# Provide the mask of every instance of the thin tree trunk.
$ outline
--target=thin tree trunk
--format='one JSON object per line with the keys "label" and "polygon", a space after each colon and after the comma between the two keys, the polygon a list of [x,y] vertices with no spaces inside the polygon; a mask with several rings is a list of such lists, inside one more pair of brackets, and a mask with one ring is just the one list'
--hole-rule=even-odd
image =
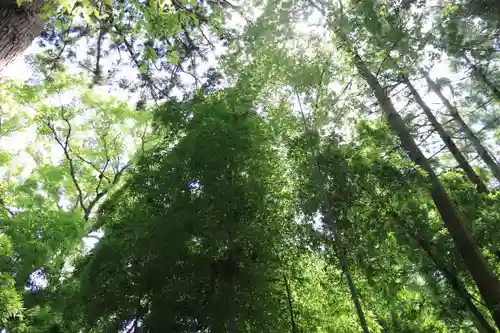
{"label": "thin tree trunk", "polygon": [[234,276],[233,276],[230,282],[229,289],[230,289],[229,298],[229,318],[228,329],[228,333],[236,333],[237,331],[236,316],[236,301],[235,284],[235,280]]}
{"label": "thin tree trunk", "polygon": [[449,101],[443,94],[439,86],[429,77],[427,73],[423,73],[431,89],[441,100],[448,110],[453,119],[459,126],[462,133],[470,140],[478,154],[489,168],[496,179],[500,182],[500,167],[497,162],[483,145],[474,133],[461,117],[456,107],[452,105]]}
{"label": "thin tree trunk", "polygon": [[457,162],[460,168],[463,169],[469,180],[476,185],[478,191],[484,193],[489,192],[486,186],[461,152],[445,129],[434,115],[429,107],[427,106],[406,75],[404,75],[404,81],[417,103],[423,111],[434,129],[443,141]]}
{"label": "thin tree trunk", "polygon": [[0,0],[0,72],[2,71],[28,48],[34,39],[39,36],[43,28],[43,22],[38,15],[43,2],[39,0],[31,3],[25,3],[22,7],[18,7],[16,1],[6,0]]}
{"label": "thin tree trunk", "polygon": [[297,332],[294,315],[292,301],[290,290],[287,278],[286,279],[286,275],[284,275],[284,280],[287,296],[287,301],[289,309],[290,314],[291,328],[292,333],[297,333]]}
{"label": "thin tree trunk", "polygon": [[484,316],[474,303],[469,293],[455,273],[450,269],[447,266],[433,251],[430,243],[421,237],[415,236],[413,232],[407,229],[405,222],[399,216],[396,212],[392,212],[392,215],[398,224],[404,229],[406,233],[429,258],[443,275],[456,294],[464,303],[472,315],[472,319],[479,333],[496,333],[495,329],[491,326]]}
{"label": "thin tree trunk", "polygon": [[[350,270],[343,248],[339,241],[337,244],[339,260],[345,275],[351,295],[362,327],[363,333],[369,333],[369,331],[365,315],[364,314],[355,284],[352,278]],[[339,233],[335,231],[335,238],[339,237]]]}
{"label": "thin tree trunk", "polygon": [[442,273],[455,292],[462,300],[471,313],[473,322],[480,333],[496,333],[495,329],[491,326],[483,315],[473,302],[470,295],[465,287],[458,278],[451,270],[447,268],[445,264],[440,262],[440,260],[436,257],[432,251],[430,244],[421,238],[417,238],[413,235],[409,235],[414,238],[421,248],[433,262],[438,270]]}
{"label": "thin tree trunk", "polygon": [[[331,228],[334,239],[334,243],[336,247],[340,265],[345,276],[351,295],[353,302],[354,303],[363,333],[369,333],[367,322],[361,304],[355,283],[352,278],[347,259],[345,254],[337,224],[334,219],[333,210],[325,189],[325,181],[321,173],[317,157],[318,154],[316,145],[315,147],[311,141],[311,148],[314,149],[310,157],[315,179],[322,192],[325,207],[327,212],[325,218],[325,223]],[[304,128],[304,132],[307,136],[309,132],[307,125],[305,116],[300,103],[300,99],[297,92],[297,97],[300,107],[300,112],[302,117]]]}
{"label": "thin tree trunk", "polygon": [[392,131],[399,137],[402,146],[414,163],[420,166],[428,174],[427,178],[430,184],[430,194],[456,246],[471,274],[484,300],[496,323],[500,328],[500,282],[493,273],[480,249],[462,220],[457,210],[430,164],[421,151],[412,137],[402,118],[396,110],[390,99],[376,78],[369,70],[355,49],[346,34],[341,29],[336,29],[340,38],[346,45],[353,56],[354,63],[360,74],[373,91],[376,97]]}
{"label": "thin tree trunk", "polygon": [[228,298],[229,314],[227,329],[227,333],[237,333],[237,313],[236,308],[237,304],[236,297],[236,267],[237,267],[234,244],[234,240],[236,232],[236,224],[238,223],[238,219],[236,209],[233,205],[234,191],[233,176],[230,171],[228,182],[230,188],[229,192],[231,195],[228,204],[229,211],[227,223],[228,241],[228,245],[227,254],[230,265],[234,268],[228,282]]}

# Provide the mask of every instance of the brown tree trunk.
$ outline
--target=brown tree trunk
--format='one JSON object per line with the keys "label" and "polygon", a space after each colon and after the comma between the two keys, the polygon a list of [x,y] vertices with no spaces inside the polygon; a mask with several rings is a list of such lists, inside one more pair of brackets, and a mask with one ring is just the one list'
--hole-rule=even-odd
{"label": "brown tree trunk", "polygon": [[392,102],[376,78],[370,71],[359,55],[346,34],[341,29],[337,29],[340,40],[345,43],[353,58],[354,63],[360,74],[370,87],[379,103],[382,110],[387,118],[388,123],[393,132],[399,137],[402,146],[407,152],[412,161],[427,172],[431,196],[456,246],[472,276],[482,296],[498,327],[500,327],[500,282],[493,273],[480,249],[462,220],[458,212],[429,162],[425,157],[413,139],[401,116],[397,112]]}
{"label": "brown tree trunk", "polygon": [[443,263],[436,257],[431,248],[431,245],[422,238],[418,238],[410,234],[415,240],[421,248],[433,262],[438,270],[441,272],[457,295],[464,303],[471,313],[473,322],[480,333],[495,333],[496,330],[491,326],[481,312],[475,305],[472,300],[470,295],[465,287],[455,274]]}
{"label": "brown tree trunk", "polygon": [[[337,223],[334,218],[333,210],[325,188],[325,180],[321,172],[317,157],[318,155],[317,148],[312,141],[310,143],[314,150],[311,154],[310,159],[315,179],[322,192],[324,207],[326,209],[325,224],[329,226],[332,231],[334,243],[341,268],[345,276],[348,286],[360,323],[363,333],[369,333],[369,329],[367,323],[356,286],[351,274],[350,268],[347,259],[342,242],[341,235],[338,229]],[[300,107],[300,111],[303,122],[304,130],[305,134],[310,133],[307,125],[306,118],[301,106]],[[297,92],[297,97],[300,106],[300,100]]]}
{"label": "brown tree trunk", "polygon": [[284,281],[286,290],[288,307],[289,307],[290,318],[291,326],[291,332],[294,333],[298,333],[297,330],[295,321],[291,294],[290,289],[286,275],[284,275]]}
{"label": "brown tree trunk", "polygon": [[424,73],[426,79],[429,85],[432,90],[441,100],[448,110],[453,119],[459,126],[462,133],[470,140],[478,154],[491,171],[494,177],[500,182],[500,167],[495,159],[491,155],[487,149],[485,148],[477,137],[460,115],[456,107],[452,105],[449,101],[443,94],[439,86],[429,77],[427,73]]}
{"label": "brown tree trunk", "polygon": [[[339,259],[342,269],[344,272],[348,285],[356,310],[364,333],[369,333],[369,331],[365,315],[364,314],[359,297],[356,286],[352,278],[350,269],[348,265],[347,259],[345,256],[344,250],[339,240],[337,243],[339,245],[338,248]],[[335,238],[339,237],[339,233],[336,232]],[[335,223],[334,221],[330,223]]]}
{"label": "brown tree trunk", "polygon": [[459,166],[465,173],[471,182],[476,185],[478,191],[485,193],[489,191],[486,186],[461,152],[445,129],[434,115],[429,107],[425,103],[408,78],[405,74],[404,78],[404,82],[408,87],[416,102],[421,108],[431,124],[433,128],[438,134],[445,144],[446,146],[457,162]]}
{"label": "brown tree trunk", "polygon": [[15,1],[7,0],[0,0],[0,73],[29,47],[35,38],[39,36],[43,28],[43,22],[38,15],[43,2],[39,0],[29,3],[24,4],[22,7],[18,7]]}
{"label": "brown tree trunk", "polygon": [[423,238],[418,236],[412,231],[408,229],[406,221],[405,223],[396,212],[392,212],[392,215],[396,222],[402,227],[405,232],[428,257],[434,264],[439,272],[441,272],[458,297],[462,300],[472,315],[472,320],[479,333],[496,333],[495,329],[491,326],[484,316],[474,303],[469,293],[458,277],[434,252],[430,243]]}

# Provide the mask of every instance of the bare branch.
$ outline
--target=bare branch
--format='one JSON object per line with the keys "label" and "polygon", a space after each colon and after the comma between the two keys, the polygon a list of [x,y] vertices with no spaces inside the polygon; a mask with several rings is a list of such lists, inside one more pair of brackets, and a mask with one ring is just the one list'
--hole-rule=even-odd
{"label": "bare branch", "polygon": [[7,211],[11,218],[12,217],[16,214],[11,210],[11,209],[6,206],[4,201],[1,197],[0,199],[0,206],[6,211]]}
{"label": "bare branch", "polygon": [[[88,220],[92,211],[92,210],[98,203],[109,191],[109,187],[105,189],[104,189],[97,193],[96,197],[90,202],[87,210],[85,213],[85,219]],[[120,181],[121,177],[126,170],[132,166],[128,164],[124,166],[115,174],[115,175],[112,182],[111,181],[110,187],[117,184]],[[95,231],[93,228],[91,231]]]}
{"label": "bare branch", "polygon": [[87,215],[88,208],[86,206],[85,208],[83,192],[77,179],[73,158],[71,157],[69,149],[69,140],[71,135],[72,129],[71,124],[68,119],[68,118],[63,115],[64,109],[62,106],[62,117],[68,127],[67,133],[64,140],[60,138],[54,125],[52,121],[50,120],[45,121],[46,126],[48,127],[57,143],[63,150],[64,155],[69,165],[70,176],[77,191],[78,201],[82,209],[85,213]]}
{"label": "bare branch", "polygon": [[108,177],[102,173],[106,170],[102,170],[99,168],[93,163],[84,158],[79,155],[75,155],[75,157],[84,163],[90,166],[96,171],[99,173],[99,177],[101,175],[109,182],[110,182],[109,177]]}

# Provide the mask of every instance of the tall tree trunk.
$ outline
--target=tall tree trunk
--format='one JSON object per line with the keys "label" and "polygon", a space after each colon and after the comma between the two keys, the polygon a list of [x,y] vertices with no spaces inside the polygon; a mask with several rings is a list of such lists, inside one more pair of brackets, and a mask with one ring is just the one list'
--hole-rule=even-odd
{"label": "tall tree trunk", "polygon": [[228,333],[237,333],[237,312],[236,305],[237,307],[236,294],[236,272],[237,266],[234,241],[236,233],[236,226],[238,222],[238,215],[233,201],[234,193],[233,175],[231,170],[228,175],[228,183],[229,187],[228,192],[230,195],[228,202],[227,226],[228,240],[227,257],[231,267],[232,267],[229,278],[227,282],[228,291],[227,295],[228,299],[228,309],[229,307],[227,330]]}
{"label": "tall tree trunk", "polygon": [[433,114],[431,110],[422,99],[420,95],[411,83],[407,75],[403,75],[404,82],[408,87],[416,102],[421,108],[431,124],[433,128],[438,134],[457,162],[459,166],[465,173],[471,182],[476,185],[478,191],[485,193],[489,191],[486,186],[461,152],[445,129]]}
{"label": "tall tree trunk", "polygon": [[472,300],[470,295],[465,287],[458,278],[445,264],[440,262],[439,258],[434,254],[429,243],[420,237],[416,237],[412,234],[409,235],[414,238],[420,247],[432,261],[435,265],[437,269],[441,272],[457,295],[464,303],[472,315],[472,319],[476,327],[480,333],[495,333],[496,331],[488,322],[479,309],[477,308]]}
{"label": "tall tree trunk", "polygon": [[[336,244],[338,245],[337,247],[339,259],[342,269],[344,272],[348,285],[358,316],[364,333],[369,333],[369,331],[365,315],[364,314],[359,297],[356,286],[352,278],[350,270],[344,250],[339,240]],[[335,238],[339,238],[339,233],[335,231]]]}
{"label": "tall tree trunk", "polygon": [[43,22],[39,17],[39,11],[44,1],[38,0],[34,0],[33,2],[24,4],[22,7],[18,7],[16,1],[8,0],[0,0],[0,73],[28,48],[34,39],[39,36],[43,28]]}
{"label": "tall tree trunk", "polygon": [[289,307],[290,316],[291,326],[291,332],[294,333],[298,333],[296,327],[296,325],[294,315],[292,300],[289,286],[288,281],[286,277],[286,275],[284,275],[284,281],[286,290],[288,307]]}
{"label": "tall tree trunk", "polygon": [[[363,331],[363,333],[369,333],[369,331],[367,323],[357,290],[356,286],[353,280],[345,253],[340,233],[336,222],[334,218],[333,210],[325,188],[325,179],[321,173],[317,157],[318,153],[316,145],[315,146],[311,139],[311,148],[314,149],[310,157],[312,167],[316,183],[321,190],[323,198],[323,203],[326,210],[325,223],[331,228],[338,257],[341,268],[345,276],[358,317]],[[307,124],[305,116],[301,106],[299,95],[297,92],[297,97],[300,107],[300,112],[303,120],[304,132],[306,134],[310,133]]]}
{"label": "tall tree trunk", "polygon": [[388,123],[393,132],[399,137],[401,144],[415,164],[419,165],[428,174],[427,178],[430,184],[430,194],[456,246],[471,274],[482,296],[498,327],[500,327],[500,282],[493,273],[480,249],[462,220],[457,210],[430,164],[421,151],[412,137],[402,118],[396,110],[390,99],[376,78],[370,71],[353,46],[347,35],[340,29],[336,29],[339,37],[345,44],[352,55],[354,63],[360,74],[370,87],[378,101],[382,110],[387,118]]}
{"label": "tall tree trunk", "polygon": [[229,286],[229,312],[228,333],[236,333],[237,331],[236,314],[236,295],[235,284],[235,280],[234,275],[231,279]]}
{"label": "tall tree trunk", "polygon": [[500,167],[497,162],[483,145],[474,133],[466,123],[460,115],[456,107],[452,105],[449,101],[443,94],[439,86],[429,77],[428,73],[423,73],[431,89],[441,100],[448,110],[453,119],[459,126],[462,133],[470,140],[474,147],[477,152],[484,162],[489,168],[496,179],[500,182]]}
{"label": "tall tree trunk", "polygon": [[479,333],[496,333],[495,329],[491,326],[484,316],[474,303],[469,293],[458,277],[434,252],[430,243],[422,237],[418,236],[407,227],[407,223],[401,219],[401,217],[396,212],[392,212],[391,214],[395,220],[405,232],[426,255],[433,263],[439,272],[441,272],[458,297],[462,300],[472,315],[472,319]]}

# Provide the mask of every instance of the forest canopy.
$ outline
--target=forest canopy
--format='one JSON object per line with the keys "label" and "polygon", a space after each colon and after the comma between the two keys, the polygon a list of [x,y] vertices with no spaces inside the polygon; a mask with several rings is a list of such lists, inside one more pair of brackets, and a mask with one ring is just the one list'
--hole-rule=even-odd
{"label": "forest canopy", "polygon": [[0,333],[160,333],[242,332],[495,333],[500,329],[500,5],[497,0],[269,0],[265,1],[187,0],[63,0],[11,1],[0,1],[0,204]]}

